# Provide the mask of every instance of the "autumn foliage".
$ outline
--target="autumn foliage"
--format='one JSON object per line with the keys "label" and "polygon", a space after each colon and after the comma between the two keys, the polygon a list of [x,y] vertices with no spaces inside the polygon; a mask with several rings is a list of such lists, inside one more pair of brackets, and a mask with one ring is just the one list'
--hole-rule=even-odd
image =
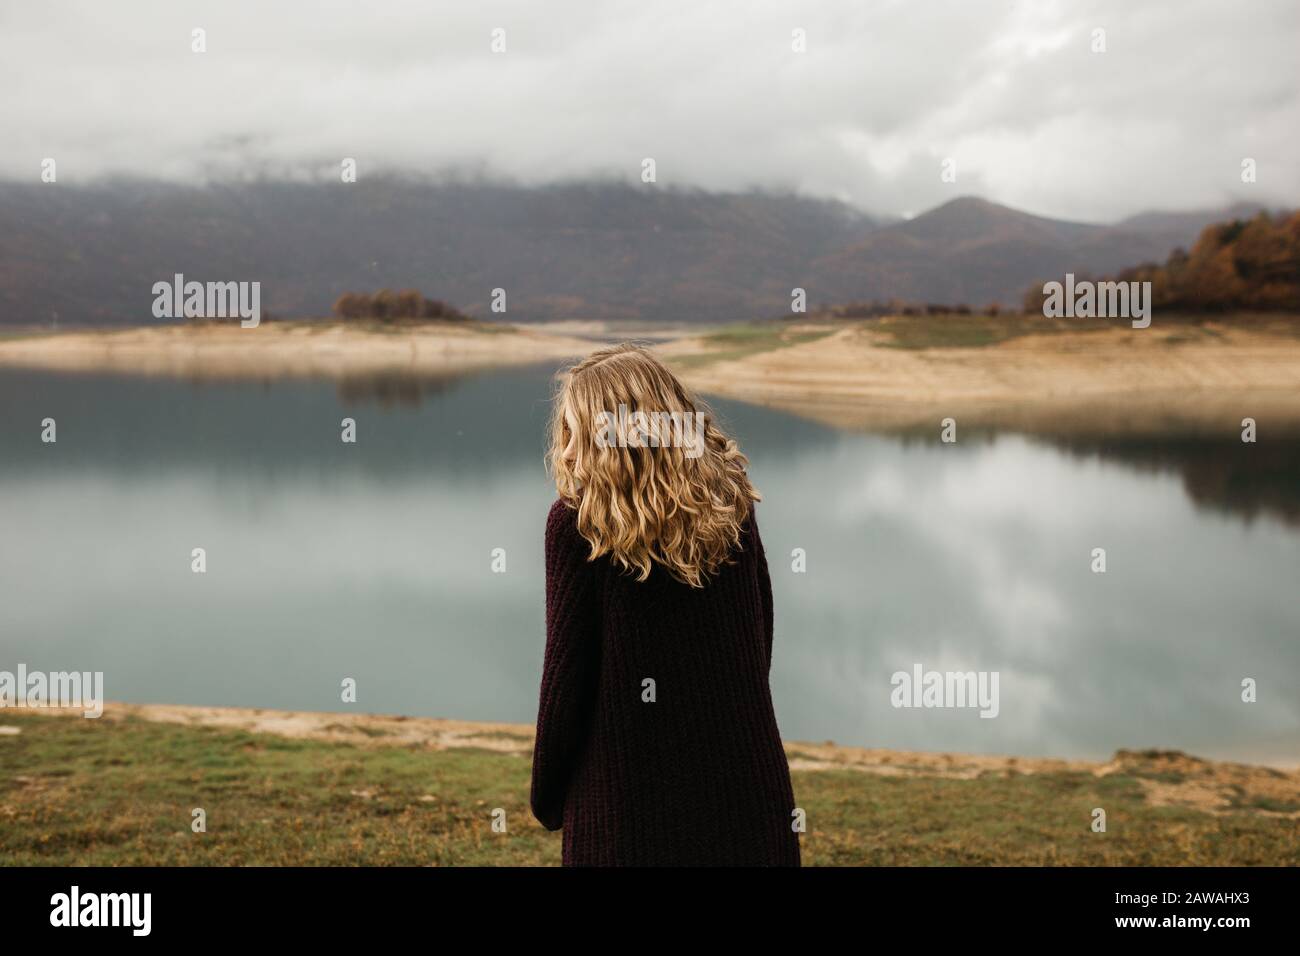
{"label": "autumn foliage", "polygon": [[[1275,217],[1263,212],[1248,220],[1238,220],[1206,226],[1190,251],[1176,249],[1164,264],[1145,264],[1119,272],[1114,281],[1150,282],[1153,307],[1167,312],[1212,312],[1233,310],[1300,312],[1300,211]],[[1041,311],[1043,296],[1041,284],[1027,291],[1024,306],[1028,312]]]}

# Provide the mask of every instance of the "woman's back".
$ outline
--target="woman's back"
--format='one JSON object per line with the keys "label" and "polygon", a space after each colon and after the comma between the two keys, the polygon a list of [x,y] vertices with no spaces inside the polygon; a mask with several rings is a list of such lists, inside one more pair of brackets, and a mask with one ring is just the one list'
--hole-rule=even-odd
{"label": "woman's back", "polygon": [[607,556],[587,561],[591,548],[578,530],[576,510],[557,500],[547,519],[546,538],[548,640],[534,764],[533,811],[548,828],[563,825],[566,864],[798,864],[799,847],[791,825],[794,806],[787,763],[778,733],[768,682],[772,645],[772,602],[767,567],[752,510],[735,553],[702,587],[689,587],[656,565],[644,582],[616,567]]}

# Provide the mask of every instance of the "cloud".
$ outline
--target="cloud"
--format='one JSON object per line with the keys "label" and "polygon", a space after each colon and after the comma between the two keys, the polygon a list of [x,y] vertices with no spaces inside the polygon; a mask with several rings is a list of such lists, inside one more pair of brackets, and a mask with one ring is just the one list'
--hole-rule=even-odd
{"label": "cloud", "polygon": [[[257,176],[322,175],[354,156],[362,171],[469,172],[533,183],[590,177],[635,179],[643,157],[655,157],[660,183],[730,191],[762,187],[835,197],[884,214],[921,210],[959,194],[975,194],[1045,214],[1100,221],[1148,208],[1212,207],[1237,198],[1293,205],[1300,190],[1300,86],[1294,52],[1300,39],[1300,7],[1283,0],[1240,6],[1209,0],[1016,4],[946,0],[919,2],[734,3],[526,2],[460,4],[303,2],[53,2],[0,12],[0,124],[6,133],[0,177],[35,180],[43,157],[56,158],[62,183],[119,173],[189,181]],[[1240,161],[1248,155],[1259,162],[1259,183],[1239,183]],[[940,182],[940,164],[951,156],[957,163],[958,183]],[[206,30],[207,53],[191,53],[191,30]],[[505,29],[506,53],[490,52],[494,28]],[[790,49],[795,28],[807,31],[807,52]],[[1093,30],[1105,29],[1106,52],[1092,53]]]}

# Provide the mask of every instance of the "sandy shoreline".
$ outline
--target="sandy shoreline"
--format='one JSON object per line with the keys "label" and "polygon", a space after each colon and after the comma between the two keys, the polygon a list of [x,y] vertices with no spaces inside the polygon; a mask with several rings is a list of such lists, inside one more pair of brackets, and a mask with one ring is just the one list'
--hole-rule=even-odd
{"label": "sandy shoreline", "polygon": [[1300,336],[1270,328],[1240,328],[1227,322],[1133,330],[1124,328],[1025,335],[981,347],[897,348],[869,323],[794,326],[791,333],[813,338],[733,358],[711,358],[707,339],[683,339],[663,349],[692,388],[790,412],[836,428],[895,432],[918,431],[938,435],[941,419],[952,417],[961,425],[1036,433],[1092,434],[1109,437],[1172,432],[1225,436],[1240,435],[1242,418],[1253,417],[1262,427],[1300,434]]}
{"label": "sandy shoreline", "polygon": [[[903,751],[843,746],[830,742],[785,741],[791,771],[852,771],[888,776],[918,776],[973,780],[987,774],[1006,776],[1074,772],[1102,777],[1113,774],[1137,774],[1147,801],[1155,805],[1190,807],[1210,813],[1227,812],[1247,800],[1283,804],[1300,802],[1300,768],[1280,768],[1206,760],[1175,751],[1117,751],[1109,762],[1049,758]],[[531,757],[535,728],[527,724],[357,713],[285,711],[271,709],[107,702],[100,720],[110,722],[132,719],[297,738],[367,747],[415,747],[436,750],[473,747],[524,759]],[[8,712],[85,719],[79,710],[8,708]],[[1300,811],[1262,811],[1270,815],[1300,820]],[[0,733],[0,749],[11,735]],[[0,710],[0,727],[4,727],[5,710]]]}
{"label": "sandy shoreline", "polygon": [[[1156,324],[1142,331],[1119,326],[1034,332],[976,346],[899,347],[892,335],[914,320],[896,317],[881,321],[812,320],[763,324],[754,341],[704,330],[663,341],[654,346],[695,390],[787,411],[832,427],[856,430],[936,434],[943,418],[956,418],[959,427],[1109,437],[1179,433],[1223,437],[1239,435],[1243,417],[1255,418],[1264,433],[1300,435],[1300,318],[1285,317]],[[276,322],[245,330],[232,323],[41,334],[0,339],[0,366],[75,372],[105,372],[200,379],[322,378],[339,380],[369,376],[437,377],[504,366],[552,361],[558,366],[626,333],[599,323],[552,323],[543,326],[437,323],[401,327],[323,322]],[[927,330],[942,329],[942,320],[934,320]]]}
{"label": "sandy shoreline", "polygon": [[408,327],[378,328],[350,327],[339,322],[276,322],[244,330],[236,323],[195,326],[180,325],[46,334],[0,340],[0,367],[20,367],[68,372],[104,372],[206,379],[314,378],[341,379],[356,376],[388,374],[429,376],[576,357],[591,351],[592,342],[549,330],[452,323],[431,323]]}

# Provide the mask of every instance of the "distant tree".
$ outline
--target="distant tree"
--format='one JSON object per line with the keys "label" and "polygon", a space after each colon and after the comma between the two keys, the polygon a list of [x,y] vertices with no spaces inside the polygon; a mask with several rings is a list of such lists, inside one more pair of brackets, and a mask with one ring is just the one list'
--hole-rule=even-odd
{"label": "distant tree", "polygon": [[334,314],[346,320],[352,320],[367,317],[370,309],[369,297],[345,291],[335,302],[333,308]]}
{"label": "distant tree", "polygon": [[396,317],[397,297],[390,289],[382,289],[374,295],[372,300],[371,317],[383,321],[389,320]]}
{"label": "distant tree", "polygon": [[393,317],[401,319],[416,319],[421,317],[424,299],[418,291],[413,289],[406,289],[397,293],[394,309]]}

